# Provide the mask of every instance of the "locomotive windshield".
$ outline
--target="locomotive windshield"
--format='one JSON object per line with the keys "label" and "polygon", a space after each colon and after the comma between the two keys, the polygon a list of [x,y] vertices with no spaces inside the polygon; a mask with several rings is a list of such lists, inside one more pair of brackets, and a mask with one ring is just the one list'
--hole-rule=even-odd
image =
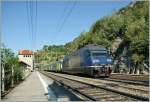
{"label": "locomotive windshield", "polygon": [[98,56],[108,56],[107,52],[103,52],[105,51],[101,52],[99,51],[94,52],[96,51],[92,52],[91,51],[91,55],[95,57]]}
{"label": "locomotive windshield", "polygon": [[92,53],[92,56],[107,56],[107,53]]}

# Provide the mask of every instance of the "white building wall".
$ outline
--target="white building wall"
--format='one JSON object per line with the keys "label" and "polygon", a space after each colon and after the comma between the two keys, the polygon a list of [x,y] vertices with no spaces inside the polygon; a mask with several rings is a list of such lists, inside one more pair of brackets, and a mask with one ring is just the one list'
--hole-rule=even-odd
{"label": "white building wall", "polygon": [[[33,62],[34,56],[32,55],[18,55],[19,61],[25,62],[26,63],[32,67],[26,67],[29,68],[31,70],[33,70]],[[32,57],[29,57],[30,56]]]}

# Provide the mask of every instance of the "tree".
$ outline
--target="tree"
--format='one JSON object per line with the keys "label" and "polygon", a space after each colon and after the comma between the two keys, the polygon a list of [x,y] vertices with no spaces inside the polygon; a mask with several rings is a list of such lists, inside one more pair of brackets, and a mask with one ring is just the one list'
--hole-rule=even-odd
{"label": "tree", "polygon": [[1,49],[1,57],[4,62],[4,75],[5,73],[4,77],[5,75],[4,80],[5,90],[9,90],[13,85],[11,84],[16,84],[17,81],[17,83],[22,80],[23,75],[22,70],[19,65],[18,59],[11,50],[12,49],[9,49],[4,47],[2,48]]}

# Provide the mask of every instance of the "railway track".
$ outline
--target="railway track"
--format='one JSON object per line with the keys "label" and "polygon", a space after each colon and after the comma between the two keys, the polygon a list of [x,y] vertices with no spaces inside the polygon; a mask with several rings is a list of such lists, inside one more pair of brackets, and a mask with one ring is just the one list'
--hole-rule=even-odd
{"label": "railway track", "polygon": [[125,74],[121,73],[123,74],[115,73],[117,74],[112,73],[109,78],[114,79],[127,80],[129,80],[139,82],[147,82],[149,79],[149,75],[144,75],[140,74],[142,75],[132,74]]}
{"label": "railway track", "polygon": [[[67,88],[68,88],[74,91],[75,93],[80,94],[83,98],[83,100],[101,101],[139,101],[137,100],[143,101],[147,101],[149,100],[148,96],[148,89],[147,91],[142,89],[129,87],[125,85],[118,85],[114,83],[101,83],[96,80],[90,80],[92,79],[84,80],[87,78],[83,78],[83,79],[80,77],[68,75],[64,74],[66,75],[61,74],[46,72],[40,72],[47,76],[51,78],[60,84],[61,84]],[[136,91],[135,92],[135,94],[133,94],[129,91],[128,90]],[[136,94],[140,92],[142,94]]]}
{"label": "railway track", "polygon": [[149,86],[149,81],[139,81],[129,80],[119,79],[107,78],[101,79],[103,78],[99,78],[100,80],[104,80],[118,82],[125,83],[129,84],[136,85]]}

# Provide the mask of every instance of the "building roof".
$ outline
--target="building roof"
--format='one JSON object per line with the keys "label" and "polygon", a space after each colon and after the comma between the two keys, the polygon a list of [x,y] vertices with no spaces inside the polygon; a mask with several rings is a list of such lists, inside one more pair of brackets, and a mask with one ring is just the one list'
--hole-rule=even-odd
{"label": "building roof", "polygon": [[31,67],[32,66],[27,63],[23,61],[19,61],[19,63],[23,63],[21,64],[27,65]]}
{"label": "building roof", "polygon": [[29,50],[21,50],[17,53],[20,55],[33,55],[33,51]]}

